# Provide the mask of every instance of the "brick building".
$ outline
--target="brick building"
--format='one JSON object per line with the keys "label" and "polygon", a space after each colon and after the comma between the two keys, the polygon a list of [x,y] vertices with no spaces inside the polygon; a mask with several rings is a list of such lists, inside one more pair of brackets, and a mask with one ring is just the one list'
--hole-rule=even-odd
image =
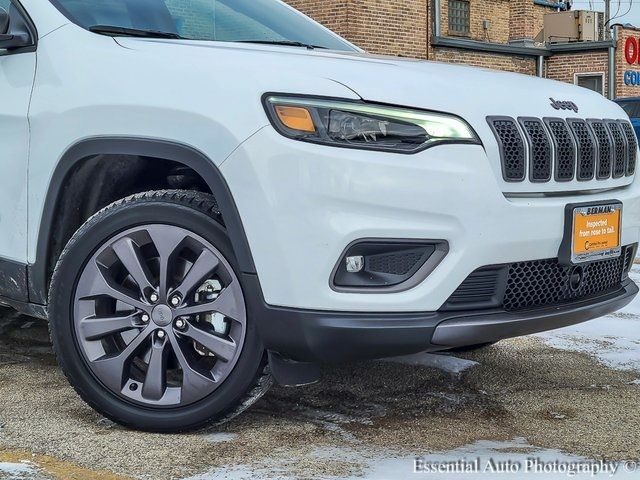
{"label": "brick building", "polygon": [[[629,37],[638,38],[636,44],[640,47],[640,31],[616,26],[609,36],[601,26],[598,37],[588,41],[571,41],[545,42],[544,27],[544,15],[567,10],[566,4],[558,0],[286,0],[290,4],[343,36],[368,52],[412,57],[445,62],[462,63],[544,77],[581,85],[611,97],[640,95],[640,48],[634,67],[629,64],[625,51]],[[630,76],[628,72],[637,70],[637,77]],[[637,85],[631,85],[631,78],[637,78]]]}

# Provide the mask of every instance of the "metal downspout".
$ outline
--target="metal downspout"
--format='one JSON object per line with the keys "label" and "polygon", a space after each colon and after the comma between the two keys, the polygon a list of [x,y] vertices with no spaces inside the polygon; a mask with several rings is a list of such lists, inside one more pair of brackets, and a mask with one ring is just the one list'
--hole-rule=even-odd
{"label": "metal downspout", "polygon": [[616,87],[615,83],[616,77],[616,53],[618,38],[618,33],[617,28],[614,27],[612,37],[615,44],[609,48],[608,69],[608,83],[607,94],[608,98],[612,100],[616,98]]}
{"label": "metal downspout", "polygon": [[545,77],[545,73],[544,68],[545,66],[544,61],[544,57],[542,56],[538,56],[537,59],[537,69],[536,67],[538,77],[543,78]]}

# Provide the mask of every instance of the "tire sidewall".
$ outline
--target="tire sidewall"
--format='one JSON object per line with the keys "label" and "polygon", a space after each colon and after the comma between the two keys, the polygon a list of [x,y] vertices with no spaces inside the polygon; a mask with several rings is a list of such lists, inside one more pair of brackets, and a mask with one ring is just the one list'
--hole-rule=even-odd
{"label": "tire sidewall", "polygon": [[131,200],[127,199],[96,214],[76,233],[61,256],[52,280],[49,303],[49,318],[52,341],[62,368],[77,391],[89,404],[109,418],[122,424],[146,430],[163,431],[190,430],[224,416],[236,406],[255,383],[257,375],[263,370],[264,350],[259,340],[256,327],[249,311],[250,302],[245,298],[247,313],[245,339],[242,352],[232,372],[217,389],[205,398],[193,404],[183,407],[155,409],[134,404],[118,396],[102,385],[92,373],[78,346],[75,335],[73,312],[76,285],[86,263],[100,246],[117,234],[134,227],[152,223],[179,226],[205,238],[222,253],[232,266],[245,294],[247,290],[244,286],[229,239],[223,227],[210,216],[187,205],[159,200]]}

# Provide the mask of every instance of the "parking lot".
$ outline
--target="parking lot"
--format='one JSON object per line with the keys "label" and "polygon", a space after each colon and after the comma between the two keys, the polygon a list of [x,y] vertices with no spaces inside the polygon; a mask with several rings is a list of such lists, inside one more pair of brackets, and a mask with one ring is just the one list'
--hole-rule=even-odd
{"label": "parking lot", "polygon": [[[323,383],[300,389],[276,388],[247,413],[229,425],[207,432],[184,435],[158,435],[127,431],[98,416],[77,397],[55,365],[44,323],[3,310],[0,319],[0,479],[113,479],[136,478],[160,479],[329,478],[405,478],[413,474],[415,456],[448,459],[483,456],[517,458],[524,455],[552,459],[575,459],[636,460],[640,458],[638,435],[640,428],[640,301],[636,301],[623,311],[592,322],[553,333],[506,341],[478,352],[444,355],[422,354],[404,358],[323,368]],[[633,278],[640,282],[640,265],[635,265]]]}

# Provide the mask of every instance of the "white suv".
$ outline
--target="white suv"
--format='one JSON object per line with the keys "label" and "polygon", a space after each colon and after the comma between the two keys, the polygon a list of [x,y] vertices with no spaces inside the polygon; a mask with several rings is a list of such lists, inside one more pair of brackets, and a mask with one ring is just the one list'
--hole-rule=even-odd
{"label": "white suv", "polygon": [[50,321],[52,340],[63,370],[80,395],[98,411],[125,425],[156,431],[188,430],[233,417],[254,402],[273,382],[294,386],[318,380],[318,363],[472,346],[587,320],[620,309],[639,291],[627,275],[634,258],[640,227],[640,188],[634,180],[638,141],[621,107],[586,89],[525,76],[414,60],[371,56],[277,0],[0,0],[0,302]]}

